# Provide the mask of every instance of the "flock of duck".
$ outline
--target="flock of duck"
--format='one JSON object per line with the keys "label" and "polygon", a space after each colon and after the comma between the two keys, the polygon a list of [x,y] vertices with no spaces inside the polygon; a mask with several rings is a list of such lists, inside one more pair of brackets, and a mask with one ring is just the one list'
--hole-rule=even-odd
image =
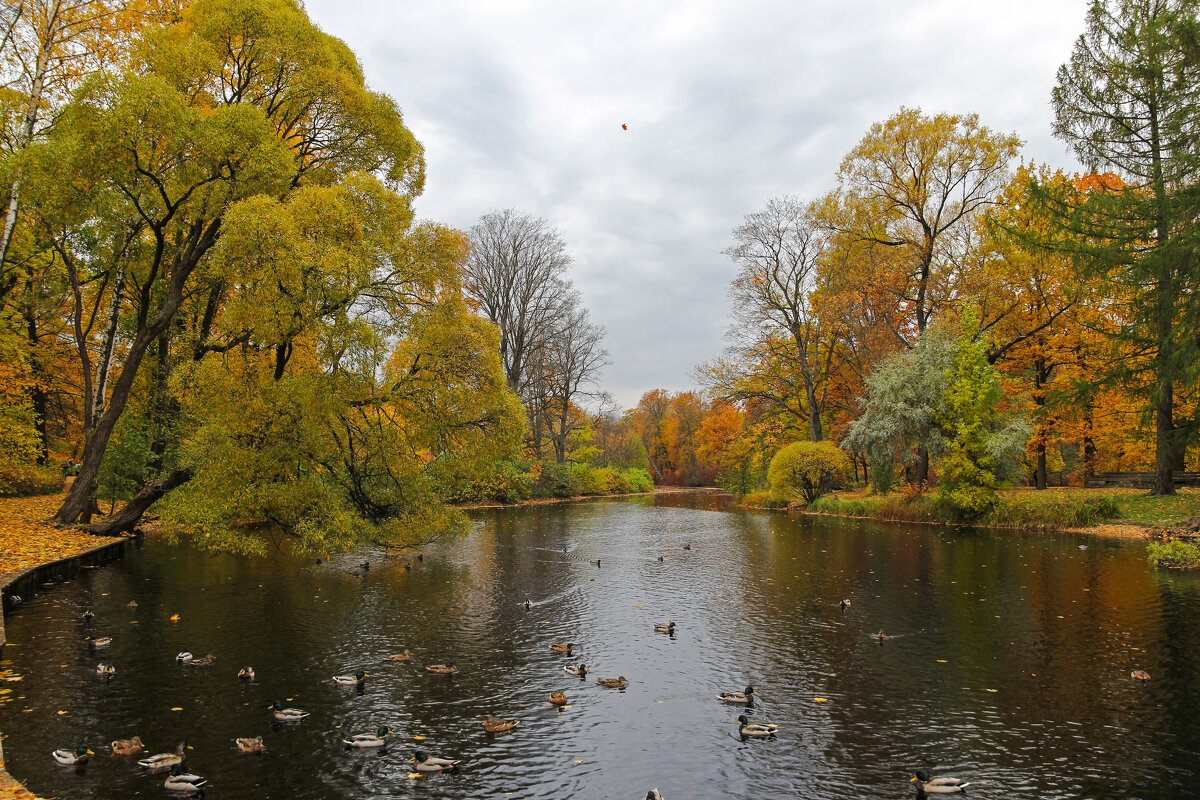
{"label": "flock of duck", "polygon": [[[145,756],[146,750],[140,737],[110,742],[112,755],[125,757],[144,756],[136,763],[149,774],[167,773],[162,787],[171,794],[186,796],[202,795],[208,779],[184,770],[188,746],[181,740],[174,751]],[[924,769],[916,771],[911,780],[919,797],[931,794],[955,794],[964,792],[969,783],[956,778],[931,775]],[[410,759],[414,770],[409,778],[456,771],[461,761],[432,755],[417,749]],[[375,731],[353,734],[341,740],[347,750],[384,748],[391,742],[394,732],[390,727],[380,726]],[[739,735],[745,740],[775,738],[779,728],[777,724],[750,720],[745,712],[737,717]],[[300,724],[310,717],[309,712],[275,701],[270,708],[273,720],[280,724]],[[95,753],[86,746],[81,745],[73,749],[54,750],[51,757],[62,766],[82,766]],[[741,691],[724,691],[715,697],[723,703],[753,709],[756,698],[754,686],[747,686]],[[489,716],[481,722],[488,735],[510,732],[519,726],[519,720]],[[213,666],[217,658],[211,653],[198,657],[188,649],[177,654],[175,660],[180,665],[201,668]],[[234,744],[241,753],[263,753],[266,749],[261,736],[237,738]],[[337,684],[356,687],[362,693],[368,673],[361,670],[352,675],[336,675],[331,679]],[[459,670],[452,662],[424,666],[426,673],[438,676],[452,676]],[[595,683],[604,688],[625,689],[629,682],[623,676],[597,678]],[[93,653],[109,646],[113,638],[88,636],[84,639]],[[585,679],[590,671],[585,663],[563,665],[566,674]],[[574,655],[575,643],[557,642],[549,645],[551,651],[570,657]],[[675,637],[676,623],[669,619],[665,622],[653,624],[653,631]],[[564,691],[555,691],[548,695],[547,702],[561,708],[570,703]],[[409,663],[414,656],[410,650],[384,658],[387,663]],[[104,678],[115,675],[115,666],[100,662],[95,672]],[[254,669],[247,665],[237,672],[238,680],[251,681],[255,679]],[[646,793],[646,800],[663,800],[660,791],[656,787]],[[81,617],[88,627],[94,622],[95,614],[89,608]],[[873,638],[881,643],[888,638],[881,629]],[[844,599],[839,602],[843,611],[850,607],[852,601]],[[522,604],[527,612],[533,608],[533,603],[528,599]],[[137,609],[136,601],[128,604],[130,609]],[[423,736],[413,736],[415,742],[423,741]]]}

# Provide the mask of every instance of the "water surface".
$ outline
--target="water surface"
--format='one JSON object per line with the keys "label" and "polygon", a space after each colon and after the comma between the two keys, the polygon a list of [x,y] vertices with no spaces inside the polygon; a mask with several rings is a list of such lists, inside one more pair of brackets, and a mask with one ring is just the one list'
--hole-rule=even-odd
{"label": "water surface", "polygon": [[[148,542],[122,560],[38,593],[8,619],[3,668],[24,679],[4,684],[0,720],[9,770],[42,795],[76,799],[163,796],[162,781],[105,752],[108,741],[138,734],[156,753],[188,740],[188,769],[210,778],[209,798],[641,798],[656,785],[668,800],[741,797],[910,798],[907,779],[918,766],[973,781],[972,797],[1194,799],[1200,790],[1200,579],[1149,570],[1141,543],[1089,538],[903,527],[722,510],[711,496],[661,496],[477,513],[474,531],[464,540],[426,547],[421,561],[371,552],[320,563],[279,553],[260,560],[207,555],[187,546]],[[737,708],[718,703],[716,693],[749,685],[762,696],[749,716],[781,726],[773,740],[743,742],[737,734]],[[463,761],[459,774],[409,780],[414,735],[426,751]],[[383,724],[398,732],[387,751],[345,752],[340,739]],[[312,712],[301,726],[273,727],[268,706],[277,699]],[[49,752],[83,743],[98,753],[83,769],[58,767]],[[514,733],[488,736],[479,724],[488,713],[522,721]],[[184,648],[218,657],[209,669],[180,667],[174,655]],[[269,751],[259,756],[236,753],[233,738],[262,735]],[[370,673],[361,694],[330,679],[360,669]],[[451,679],[427,675],[421,665],[450,661],[460,668]],[[583,660],[593,672],[584,682],[563,673],[562,665]],[[621,675],[630,681],[626,690],[601,689],[592,678]],[[87,634],[113,636],[111,647],[93,653],[82,641]],[[572,704],[560,711],[545,701],[552,690],[565,690]],[[384,664],[383,657],[409,648],[414,665]],[[573,659],[550,651],[553,642],[574,642]],[[99,661],[117,666],[111,681],[94,674]],[[674,637],[653,632],[668,617],[678,624]],[[258,672],[252,684],[235,677],[244,664]],[[1150,672],[1148,684],[1130,679],[1133,668]],[[89,607],[97,614],[90,629],[79,617]]]}

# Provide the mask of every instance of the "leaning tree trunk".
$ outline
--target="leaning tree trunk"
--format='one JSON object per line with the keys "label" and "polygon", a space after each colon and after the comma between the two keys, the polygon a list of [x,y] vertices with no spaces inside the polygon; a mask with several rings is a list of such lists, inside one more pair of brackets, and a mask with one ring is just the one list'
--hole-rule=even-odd
{"label": "leaning tree trunk", "polygon": [[120,511],[97,522],[83,526],[87,532],[97,535],[113,536],[133,530],[148,508],[166,493],[192,479],[195,471],[191,466],[174,470],[170,473],[146,484],[137,495],[122,507]]}

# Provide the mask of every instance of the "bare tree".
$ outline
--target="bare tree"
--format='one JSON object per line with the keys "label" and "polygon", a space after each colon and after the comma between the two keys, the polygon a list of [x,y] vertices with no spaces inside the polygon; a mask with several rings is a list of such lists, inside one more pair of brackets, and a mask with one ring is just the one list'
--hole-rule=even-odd
{"label": "bare tree", "polygon": [[734,230],[734,245],[724,251],[740,268],[729,290],[735,322],[729,333],[735,357],[732,376],[714,369],[714,387],[733,399],[766,401],[771,408],[799,418],[807,425],[810,441],[821,441],[824,435],[822,421],[829,376],[838,358],[840,334],[819,314],[818,297],[822,277],[817,265],[826,234],[818,227],[810,206],[793,197],[771,198],[762,210],[746,215],[743,224]]}
{"label": "bare tree", "polygon": [[558,327],[567,307],[570,290],[564,274],[571,261],[563,238],[543,219],[509,209],[488,212],[469,232],[471,249],[465,270],[467,294],[479,304],[480,311],[500,329],[500,352],[509,388],[519,395],[530,380],[530,365],[542,359],[541,350]]}
{"label": "bare tree", "polygon": [[545,350],[545,396],[542,405],[547,434],[554,446],[556,462],[563,463],[566,459],[568,439],[572,433],[587,424],[587,419],[579,407],[579,401],[603,397],[598,387],[593,391],[587,387],[595,386],[602,369],[608,363],[608,353],[601,346],[606,331],[603,327],[590,323],[588,310],[579,304],[577,295],[573,292],[569,295],[571,303]]}

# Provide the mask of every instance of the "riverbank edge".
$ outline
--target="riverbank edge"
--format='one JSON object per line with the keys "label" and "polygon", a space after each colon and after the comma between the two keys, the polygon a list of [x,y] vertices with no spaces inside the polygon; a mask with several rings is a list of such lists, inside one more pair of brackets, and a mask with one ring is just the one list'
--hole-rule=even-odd
{"label": "riverbank edge", "polygon": [[[4,612],[0,614],[0,649],[7,643],[4,621],[9,605],[6,598],[20,592],[13,589],[29,592],[21,587],[42,583],[51,578],[57,579],[72,576],[85,566],[109,561],[120,556],[133,537],[123,537],[115,540],[108,540],[65,556],[38,564],[0,576],[0,591],[5,599]],[[0,741],[0,800],[44,800],[29,790],[8,772],[2,746]]]}
{"label": "riverbank edge", "polygon": [[954,523],[940,520],[916,520],[882,516],[846,515],[814,511],[796,508],[787,509],[781,508],[753,507],[753,510],[774,511],[820,518],[865,520],[891,524],[919,525],[964,528],[975,528],[985,530],[1014,531],[1041,534],[1079,534],[1115,538],[1151,540],[1154,527],[1139,523],[1099,523],[1089,526],[1050,527],[1046,526],[1036,527]]}
{"label": "riverbank edge", "polygon": [[729,494],[719,487],[668,487],[656,487],[653,491],[597,495],[580,495],[569,497],[532,498],[514,503],[504,503],[497,501],[487,501],[456,503],[452,504],[456,509],[467,510],[509,509],[537,506],[565,504],[600,500],[623,499],[632,497],[679,494]]}

